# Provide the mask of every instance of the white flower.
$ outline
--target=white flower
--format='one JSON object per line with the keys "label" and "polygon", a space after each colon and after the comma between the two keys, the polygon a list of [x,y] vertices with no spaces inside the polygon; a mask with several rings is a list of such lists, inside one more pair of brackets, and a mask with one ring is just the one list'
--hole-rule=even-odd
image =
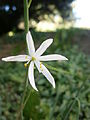
{"label": "white flower", "polygon": [[46,67],[39,61],[46,61],[57,60],[61,60],[59,61],[64,60],[68,60],[67,58],[61,55],[55,54],[48,55],[42,56],[41,56],[51,44],[53,41],[53,39],[49,39],[43,42],[37,50],[35,51],[34,43],[30,32],[28,32],[26,36],[26,39],[28,47],[29,55],[22,55],[12,56],[4,58],[2,58],[2,60],[7,62],[10,61],[26,62],[28,63],[23,64],[26,66],[30,63],[28,71],[28,77],[31,85],[37,92],[38,90],[35,84],[34,77],[34,64],[35,64],[39,72],[42,73],[53,86],[55,89],[55,82],[53,77]]}

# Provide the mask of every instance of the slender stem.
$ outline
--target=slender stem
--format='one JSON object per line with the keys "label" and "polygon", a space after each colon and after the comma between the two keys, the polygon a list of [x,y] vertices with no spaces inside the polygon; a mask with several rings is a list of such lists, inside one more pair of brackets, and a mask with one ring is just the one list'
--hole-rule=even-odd
{"label": "slender stem", "polygon": [[[19,110],[18,115],[16,120],[21,120],[19,119],[23,120],[23,110],[31,94],[31,90],[30,92],[26,99],[25,98],[27,87],[27,83],[26,83],[23,95],[21,105]],[[27,78],[27,80],[28,80],[28,79]],[[27,82],[27,81],[26,80],[26,82]],[[24,101],[24,99],[25,99],[25,100]]]}
{"label": "slender stem", "polygon": [[31,5],[32,0],[29,0],[28,7],[28,9]]}
{"label": "slender stem", "polygon": [[28,101],[31,94],[31,90],[25,101],[23,104],[23,110],[27,102]]}
{"label": "slender stem", "polygon": [[[18,112],[17,119],[15,120],[23,120],[23,110],[24,106],[23,108],[24,104],[23,103],[25,98],[27,87],[27,83],[28,79],[27,76],[28,70],[27,68],[25,79],[25,86],[24,91],[22,96],[22,100],[20,108]],[[26,80],[26,78],[27,78],[27,79]]]}
{"label": "slender stem", "polygon": [[29,13],[28,4],[28,0],[24,0],[24,19],[25,23],[24,21],[25,25],[25,32],[27,33],[29,30]]}
{"label": "slender stem", "polygon": [[29,9],[31,5],[32,0],[29,0],[29,3],[28,0],[24,0],[24,19],[25,23],[24,21],[25,25],[25,32],[27,33],[29,30]]}
{"label": "slender stem", "polygon": [[26,77],[25,86],[23,94],[21,106],[21,111],[20,109],[21,113],[21,120],[23,120],[23,113],[24,105],[24,101],[27,89],[28,81],[28,76],[27,78],[28,74],[27,76],[28,72],[28,69],[26,72]]}
{"label": "slender stem", "polygon": [[[18,113],[17,120],[23,120],[23,110],[26,103],[28,99],[28,97],[25,101],[25,104],[24,101],[27,89],[28,81],[28,77],[27,79],[28,73],[28,68],[27,68],[25,80],[25,86],[24,90],[21,104],[20,109]],[[29,30],[29,8],[31,4],[32,0],[29,1],[29,4],[28,1],[29,0],[24,0],[24,19],[25,23],[24,21],[25,27],[25,34],[26,32],[26,35]]]}

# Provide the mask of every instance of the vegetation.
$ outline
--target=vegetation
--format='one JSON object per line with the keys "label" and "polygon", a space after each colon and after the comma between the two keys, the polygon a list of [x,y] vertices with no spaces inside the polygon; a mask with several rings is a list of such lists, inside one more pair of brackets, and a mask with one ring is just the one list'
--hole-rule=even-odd
{"label": "vegetation", "polygon": [[[50,48],[48,50],[46,54],[53,53],[58,53],[66,56],[69,60],[64,62],[50,62],[44,63],[48,68],[54,77],[56,82],[56,87],[54,90],[52,87],[44,77],[40,73],[39,75],[36,69],[35,70],[35,79],[39,92],[34,91],[29,84],[27,92],[28,99],[25,102],[24,110],[24,114],[25,120],[31,120],[29,119],[36,120],[79,120],[77,119],[84,120],[89,120],[90,118],[90,87],[90,80],[89,82],[90,77],[89,70],[90,62],[90,58],[83,53],[79,50],[78,46],[74,45],[72,47],[72,38],[76,31],[72,29],[68,30],[63,30],[59,31],[59,29],[55,34],[53,33],[38,33],[34,31],[32,31],[32,32],[35,42],[37,41],[36,47],[39,44],[49,36],[54,36],[54,42]],[[0,62],[0,120],[16,120],[17,117],[19,113],[19,110],[23,94],[25,78],[26,70],[23,63],[8,63]],[[25,46],[25,37],[23,33],[22,32],[22,36],[20,32],[20,34],[15,34],[15,36],[11,37],[6,36],[7,41],[4,41],[0,44],[3,44],[10,43],[11,45],[18,43],[18,46],[12,49],[11,54],[19,54],[17,53],[22,52],[24,51],[18,47],[23,46]]]}

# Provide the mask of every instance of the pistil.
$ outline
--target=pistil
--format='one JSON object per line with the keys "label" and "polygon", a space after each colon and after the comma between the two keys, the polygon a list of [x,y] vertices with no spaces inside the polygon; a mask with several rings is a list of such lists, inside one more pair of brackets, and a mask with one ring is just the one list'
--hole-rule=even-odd
{"label": "pistil", "polygon": [[34,57],[32,57],[32,61],[35,61],[37,59]]}

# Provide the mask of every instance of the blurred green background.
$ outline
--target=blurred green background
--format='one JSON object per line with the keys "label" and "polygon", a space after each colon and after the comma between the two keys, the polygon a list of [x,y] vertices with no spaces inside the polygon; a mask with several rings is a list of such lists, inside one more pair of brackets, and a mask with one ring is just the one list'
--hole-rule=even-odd
{"label": "blurred green background", "polygon": [[[90,120],[90,39],[90,33],[89,29],[83,28],[75,28],[74,23],[76,22],[76,18],[74,17],[72,3],[75,0],[51,0],[53,1],[47,0],[33,0],[30,11],[30,23],[29,21],[30,29],[37,49],[41,43],[45,40],[49,38],[53,38],[54,42],[46,52],[45,54],[56,53],[66,56],[70,60],[63,62],[56,61],[54,62],[45,62],[46,67],[50,70],[55,79],[56,84],[56,88],[54,90],[52,87],[44,77],[35,69],[35,79],[37,87],[39,90],[39,92],[34,91],[29,84],[27,91],[28,100],[25,106],[24,111],[24,119],[27,120]],[[0,3],[0,58],[12,55],[16,55],[26,53],[26,42],[24,30],[23,6],[23,1],[13,0],[12,1],[8,0],[1,0]],[[5,63],[0,60],[0,120],[16,120],[18,115],[23,94],[26,70],[23,63]]]}

